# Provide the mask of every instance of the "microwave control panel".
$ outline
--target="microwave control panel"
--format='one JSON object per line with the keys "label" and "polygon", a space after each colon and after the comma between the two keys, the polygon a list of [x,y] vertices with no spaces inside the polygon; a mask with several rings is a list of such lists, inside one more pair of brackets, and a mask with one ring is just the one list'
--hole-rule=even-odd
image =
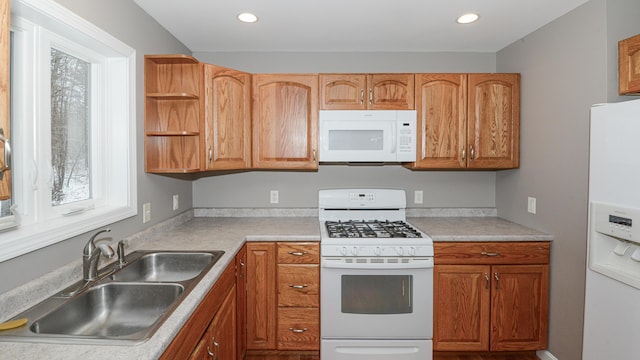
{"label": "microwave control panel", "polygon": [[406,113],[398,113],[399,118],[397,123],[398,129],[397,137],[398,161],[415,161],[416,153],[416,120],[415,113],[412,114],[408,112]]}

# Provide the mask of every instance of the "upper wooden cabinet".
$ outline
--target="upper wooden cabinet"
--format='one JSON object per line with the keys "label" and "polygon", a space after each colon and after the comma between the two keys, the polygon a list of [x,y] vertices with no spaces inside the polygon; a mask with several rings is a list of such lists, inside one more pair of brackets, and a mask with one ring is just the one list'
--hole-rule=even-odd
{"label": "upper wooden cabinet", "polygon": [[314,74],[259,74],[253,76],[252,110],[253,132],[253,168],[276,169],[317,169],[318,129],[318,76]]}
{"label": "upper wooden cabinet", "polygon": [[384,110],[409,110],[414,109],[414,74],[320,74],[320,109],[325,110],[348,110],[352,109],[361,110],[367,109]]}
{"label": "upper wooden cabinet", "polygon": [[4,168],[0,174],[0,200],[6,200],[11,198],[11,169],[6,167],[5,159],[7,158],[7,142],[10,138],[10,47],[10,1],[2,1],[0,8],[0,23],[2,26],[0,30],[0,103],[2,105],[0,112],[0,126],[1,134],[4,139],[0,144],[0,168]]}
{"label": "upper wooden cabinet", "polygon": [[629,38],[619,41],[618,46],[619,78],[619,95],[636,94],[640,93],[640,34]]}
{"label": "upper wooden cabinet", "polygon": [[415,87],[417,116],[417,161],[407,166],[414,169],[448,169],[463,168],[496,169],[517,168],[519,164],[519,74],[417,74]]}
{"label": "upper wooden cabinet", "polygon": [[467,74],[417,74],[416,79],[416,110],[418,119],[417,124],[417,161],[411,165],[415,168],[466,168],[466,162],[462,154],[465,152],[467,141],[466,137],[467,129]]}
{"label": "upper wooden cabinet", "polygon": [[202,85],[202,66],[195,58],[184,55],[145,55],[145,171],[156,173],[187,173],[201,171],[200,143],[202,130],[200,92]]}
{"label": "upper wooden cabinet", "polygon": [[468,74],[468,128],[467,133],[468,143],[467,168],[501,169],[514,168],[519,167],[520,100],[520,74]]}
{"label": "upper wooden cabinet", "polygon": [[214,65],[204,64],[204,108],[205,130],[205,163],[204,168],[209,170],[247,169],[251,167],[251,75],[247,73]]}

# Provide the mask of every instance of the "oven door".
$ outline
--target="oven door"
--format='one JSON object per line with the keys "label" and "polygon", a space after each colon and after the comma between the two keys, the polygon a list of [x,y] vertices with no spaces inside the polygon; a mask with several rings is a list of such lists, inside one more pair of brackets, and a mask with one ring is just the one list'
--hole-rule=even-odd
{"label": "oven door", "polygon": [[322,261],[321,274],[321,334],[323,339],[432,339],[433,285],[433,258],[400,258],[396,259],[374,258],[370,260],[349,258],[334,258],[324,257]]}

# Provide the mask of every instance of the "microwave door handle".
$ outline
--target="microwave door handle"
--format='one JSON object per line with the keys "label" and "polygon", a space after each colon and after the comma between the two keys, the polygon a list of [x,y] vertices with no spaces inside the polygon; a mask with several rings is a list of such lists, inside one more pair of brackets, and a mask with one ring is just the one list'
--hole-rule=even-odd
{"label": "microwave door handle", "polygon": [[392,131],[391,132],[392,142],[391,153],[396,153],[397,145],[397,131],[396,126],[398,125],[394,123],[391,127]]}

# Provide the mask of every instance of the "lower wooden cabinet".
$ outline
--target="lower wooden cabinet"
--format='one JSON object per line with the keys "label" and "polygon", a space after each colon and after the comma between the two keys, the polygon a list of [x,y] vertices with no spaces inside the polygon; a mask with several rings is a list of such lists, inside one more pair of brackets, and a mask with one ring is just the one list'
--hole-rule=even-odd
{"label": "lower wooden cabinet", "polygon": [[247,350],[319,350],[320,342],[319,319],[319,244],[311,242],[248,242],[247,247]]}
{"label": "lower wooden cabinet", "polygon": [[497,242],[477,243],[434,243],[435,255],[434,282],[434,351],[519,351],[547,349],[549,277],[549,242]]}
{"label": "lower wooden cabinet", "polygon": [[236,265],[233,261],[224,271],[214,285],[159,359],[165,360],[186,359],[197,359],[238,360],[237,335],[237,298],[236,275]]}
{"label": "lower wooden cabinet", "polygon": [[196,348],[189,358],[191,360],[209,360],[213,359],[222,360],[237,360],[236,335],[236,286],[234,285],[225,298],[221,306],[211,322],[210,326],[202,337]]}

